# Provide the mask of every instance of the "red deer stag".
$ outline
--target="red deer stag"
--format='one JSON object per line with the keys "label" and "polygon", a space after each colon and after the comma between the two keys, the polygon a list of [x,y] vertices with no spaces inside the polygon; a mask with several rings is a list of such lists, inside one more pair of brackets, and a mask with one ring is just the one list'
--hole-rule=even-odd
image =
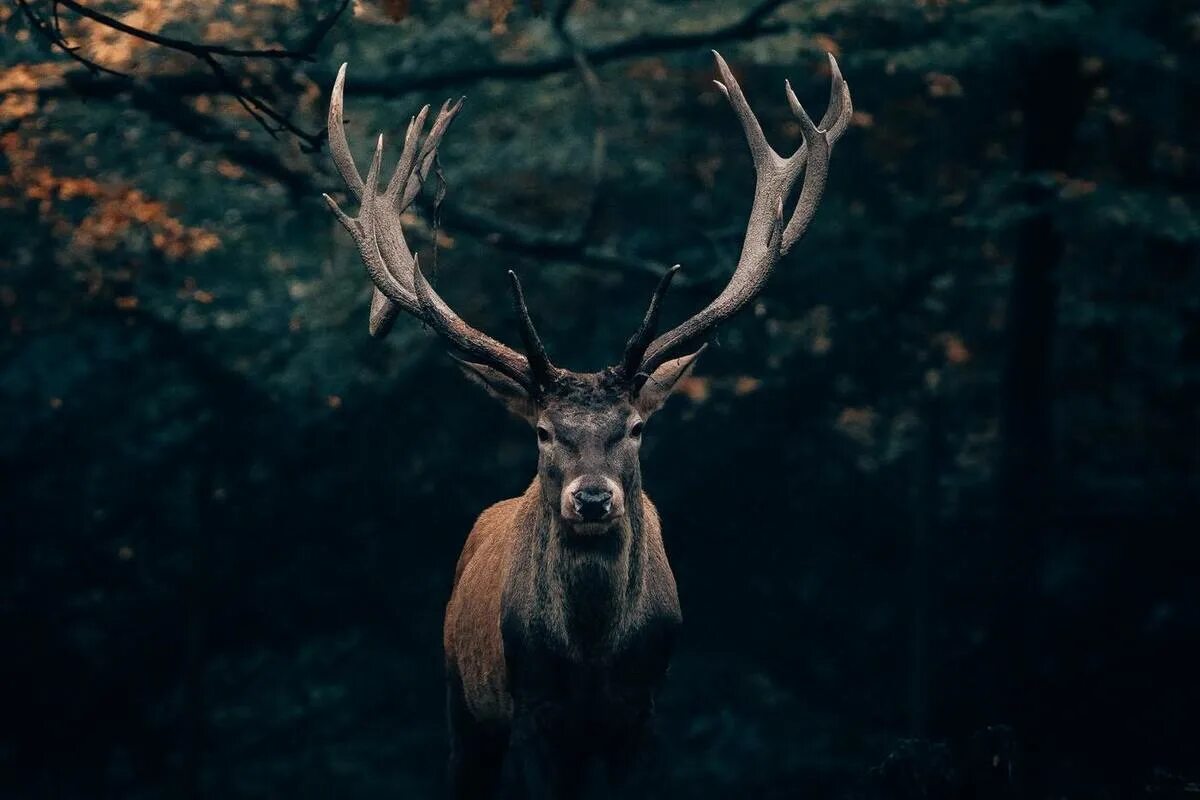
{"label": "red deer stag", "polygon": [[[658,514],[642,487],[638,454],[645,423],[692,367],[711,333],[759,294],[777,261],[803,236],[816,210],[825,184],[831,148],[852,116],[850,94],[833,57],[830,107],[817,127],[786,83],[786,96],[805,141],[786,159],[772,149],[726,62],[714,52],[721,79],[715,83],[730,102],[748,140],[757,180],[741,255],[729,283],[708,306],[667,333],[654,337],[662,300],[677,267],[664,274],[619,363],[596,373],[577,373],[552,364],[533,325],[516,274],[508,274],[524,347],[523,355],[464,322],[425,279],[401,229],[401,216],[421,189],[446,130],[461,108],[461,102],[443,104],[422,144],[428,105],[409,122],[398,165],[381,193],[379,183],[383,141],[380,135],[365,182],[355,165],[343,127],[344,64],[332,90],[328,129],[333,161],[360,206],[357,218],[346,215],[328,195],[325,200],[355,241],[374,286],[370,319],[371,334],[384,336],[401,310],[430,327],[458,352],[463,372],[535,428],[539,456],[537,474],[522,496],[500,502],[479,515],[458,561],[444,625],[453,795],[460,798],[485,798],[502,788],[513,797],[566,798],[577,796],[589,771],[621,779],[637,754],[681,619],[675,581],[664,550]],[[796,209],[785,220],[784,205],[803,172]]]}

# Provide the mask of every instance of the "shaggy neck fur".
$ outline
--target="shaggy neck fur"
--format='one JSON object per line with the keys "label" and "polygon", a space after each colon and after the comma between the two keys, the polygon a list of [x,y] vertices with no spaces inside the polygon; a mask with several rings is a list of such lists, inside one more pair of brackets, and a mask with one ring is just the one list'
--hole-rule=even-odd
{"label": "shaggy neck fur", "polygon": [[602,534],[579,534],[570,529],[553,509],[558,499],[543,498],[539,481],[535,480],[526,497],[536,503],[531,527],[532,561],[536,572],[534,594],[538,611],[547,630],[569,654],[582,659],[601,658],[617,644],[635,617],[643,592],[645,553],[643,532],[644,510],[639,475],[626,487],[627,513],[610,530]]}

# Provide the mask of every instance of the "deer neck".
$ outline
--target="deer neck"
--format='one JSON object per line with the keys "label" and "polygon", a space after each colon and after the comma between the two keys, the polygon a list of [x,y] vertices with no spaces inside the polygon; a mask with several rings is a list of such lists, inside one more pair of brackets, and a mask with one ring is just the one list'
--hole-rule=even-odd
{"label": "deer neck", "polygon": [[551,509],[551,505],[541,498],[535,536],[536,592],[538,608],[545,612],[547,625],[569,652],[580,657],[601,657],[616,646],[635,616],[642,592],[645,568],[644,511],[640,480],[635,480],[634,485],[627,488],[627,513],[611,530],[603,534],[580,535],[574,532]]}

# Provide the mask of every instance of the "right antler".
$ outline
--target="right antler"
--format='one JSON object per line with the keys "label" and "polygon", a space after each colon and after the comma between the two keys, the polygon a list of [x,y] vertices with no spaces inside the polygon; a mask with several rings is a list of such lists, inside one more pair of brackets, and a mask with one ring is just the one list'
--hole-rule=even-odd
{"label": "right antler", "polygon": [[[705,309],[651,342],[660,302],[675,270],[668,272],[656,291],[644,322],[627,346],[622,366],[625,375],[636,387],[670,356],[708,336],[715,328],[735,314],[760,293],[777,261],[803,236],[817,208],[826,180],[830,150],[849,124],[853,112],[849,91],[834,57],[829,55],[832,82],[829,106],[818,128],[809,118],[788,83],[784,84],[790,108],[799,122],[805,140],[791,157],[783,158],[770,146],[736,79],[720,54],[713,50],[722,80],[714,82],[728,99],[740,121],[749,145],[756,174],[756,187],[741,256],[727,286]],[[802,171],[804,178],[795,210],[784,227],[783,206]]]}
{"label": "right antler", "polygon": [[374,286],[369,327],[372,335],[385,336],[401,310],[427,324],[469,359],[500,371],[536,396],[552,383],[560,371],[550,363],[530,319],[516,274],[509,272],[513,295],[529,357],[524,356],[464,322],[427,282],[404,237],[399,218],[418,194],[434,162],[441,139],[464,102],[444,103],[422,145],[418,147],[429,108],[428,104],[409,122],[400,159],[382,194],[377,190],[384,138],[380,134],[366,181],[361,176],[351,155],[343,124],[343,95],[347,64],[343,64],[337,76],[330,101],[328,132],[332,158],[349,191],[361,201],[358,218],[347,216],[329,195],[324,195],[325,201],[355,241]]}

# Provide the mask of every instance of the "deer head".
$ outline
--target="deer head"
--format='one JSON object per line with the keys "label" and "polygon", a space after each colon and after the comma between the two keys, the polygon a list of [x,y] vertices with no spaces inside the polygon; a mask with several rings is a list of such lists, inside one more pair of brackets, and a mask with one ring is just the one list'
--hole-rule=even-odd
{"label": "deer head", "polygon": [[[346,215],[328,194],[323,198],[355,241],[374,286],[369,326],[372,335],[385,336],[401,311],[421,320],[456,350],[464,373],[535,428],[539,451],[538,473],[547,506],[572,530],[583,533],[605,530],[625,516],[627,499],[640,493],[639,447],[645,423],[691,369],[713,331],[759,295],[777,261],[802,237],[816,210],[825,184],[831,147],[847,127],[852,111],[850,93],[833,56],[829,57],[832,79],[830,104],[819,126],[813,123],[785,81],[787,99],[805,139],[790,157],[781,157],[772,149],[727,63],[714,51],[721,80],[714,81],[730,102],[748,140],[756,176],[756,188],[740,258],[728,284],[709,305],[671,330],[656,336],[661,302],[679,266],[664,273],[642,322],[616,365],[594,373],[577,373],[552,364],[534,327],[516,273],[508,273],[525,353],[518,352],[462,321],[427,281],[401,230],[401,216],[417,195],[435,159],[440,141],[463,104],[445,102],[421,143],[429,106],[425,106],[408,125],[399,162],[382,193],[378,186],[384,139],[380,135],[365,182],[348,148],[342,117],[346,64],[341,67],[333,89],[328,120],[330,147],[337,170],[361,204],[357,218]],[[796,204],[785,223],[784,206],[801,174],[803,179]]]}

